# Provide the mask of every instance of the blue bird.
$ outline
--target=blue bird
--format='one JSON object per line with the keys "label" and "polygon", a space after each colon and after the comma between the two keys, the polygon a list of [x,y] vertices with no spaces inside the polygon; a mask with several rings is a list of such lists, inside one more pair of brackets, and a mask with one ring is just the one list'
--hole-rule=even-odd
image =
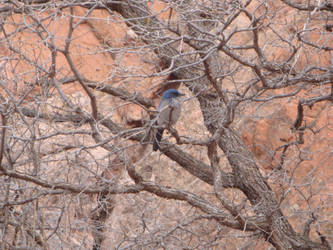
{"label": "blue bird", "polygon": [[183,96],[185,95],[181,93],[176,89],[169,89],[164,92],[162,96],[161,101],[158,107],[159,114],[158,115],[157,122],[158,128],[154,138],[153,149],[156,152],[159,148],[159,144],[162,138],[163,133],[164,129],[168,128],[172,126],[176,123],[179,118],[181,111],[181,103],[178,97]]}

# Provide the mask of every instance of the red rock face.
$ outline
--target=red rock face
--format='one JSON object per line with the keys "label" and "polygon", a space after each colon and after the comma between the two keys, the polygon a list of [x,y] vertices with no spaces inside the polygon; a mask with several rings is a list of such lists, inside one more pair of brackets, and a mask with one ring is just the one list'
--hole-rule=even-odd
{"label": "red rock face", "polygon": [[[284,145],[300,140],[300,134],[292,129],[297,115],[297,103],[303,98],[309,98],[321,92],[328,94],[328,90],[320,86],[316,89],[311,85],[308,89],[304,89],[295,97],[274,100],[262,106],[254,103],[242,108],[239,129],[243,140],[250,149],[264,174],[272,176],[269,182],[280,197],[286,193],[292,178],[293,182],[293,195],[287,195],[282,204],[284,211],[298,231],[303,225],[297,223],[309,208],[320,210],[319,214],[327,221],[332,221],[333,166],[333,120],[332,103],[322,102],[304,108],[304,118],[303,125],[310,127],[303,132],[304,143],[289,146],[284,153],[285,160],[280,167]],[[159,61],[154,56],[153,51],[145,47],[134,32],[125,25],[120,16],[112,15],[107,10],[94,10],[86,21],[82,22],[74,31],[70,52],[75,65],[84,78],[102,84],[110,84],[116,87],[122,87],[133,93],[140,92],[144,97],[153,98],[156,104],[159,100],[154,94],[168,76],[148,76],[160,70]],[[37,34],[26,29],[12,36],[13,45],[20,48],[24,56],[34,61],[18,60],[20,56],[8,47],[6,41],[0,42],[1,56],[12,57],[16,59],[6,63],[4,69],[8,82],[6,86],[16,101],[23,97],[26,105],[43,95],[43,88],[39,87],[46,74],[41,71],[36,72],[36,64],[41,64],[47,69],[51,67],[51,52]],[[112,114],[113,120],[129,128],[133,122],[149,119],[149,114],[136,104],[129,103],[96,91],[98,107],[103,114]],[[180,118],[177,128],[182,134],[191,136],[195,135],[205,137],[208,133],[204,127],[198,103],[185,103],[184,109],[187,115]],[[273,10],[277,10],[280,22],[289,24],[274,27],[283,35],[292,34],[303,28],[307,16],[273,0],[271,4]],[[135,199],[136,208],[127,201],[129,210],[121,206],[116,208],[114,217],[108,222],[126,232],[131,232],[135,219],[131,220],[133,215],[143,209],[143,203]],[[330,51],[320,51],[304,47],[299,50],[299,59],[293,67],[300,71],[306,68],[309,61],[318,65],[330,65]],[[262,29],[259,44],[267,46],[265,52],[268,59],[280,62],[286,59],[290,53],[282,44],[271,45],[272,29]],[[181,187],[191,185],[204,193],[210,188],[194,182],[193,176],[188,176],[180,170],[159,168],[160,173],[150,169],[148,175],[168,183],[169,174],[186,176],[174,182]],[[69,13],[65,11],[60,18],[46,23],[55,38],[55,45],[63,49],[68,31]],[[86,109],[90,110],[89,101],[85,91],[76,81],[61,86],[64,93],[79,103]],[[166,8],[165,2],[154,2],[150,6],[154,13],[164,20],[177,20],[177,13]],[[57,78],[65,78],[73,74],[63,54],[58,51],[56,59]],[[324,46],[333,46],[333,41],[326,38],[318,27],[318,32],[312,32],[308,39]],[[21,23],[25,21],[21,14],[12,14],[10,22],[5,24],[7,33],[15,32]],[[130,160],[141,165],[140,161],[146,152],[146,147],[136,146],[129,149]],[[252,32],[242,32],[233,38],[236,45],[245,45],[252,41]],[[120,179],[124,173],[124,168],[118,166],[103,173],[103,177],[111,179],[115,177]],[[237,82],[247,82],[251,77],[253,72],[247,68],[234,75]],[[74,23],[78,23],[87,12],[85,8],[74,7]],[[202,154],[202,150],[188,147],[185,149],[196,155],[199,160],[207,161],[207,157]],[[238,28],[249,26],[249,20],[242,14],[237,24]],[[158,162],[154,157],[149,164],[175,166],[163,159]],[[329,235],[333,225],[328,223],[323,228],[325,234]],[[232,83],[223,82],[223,88],[231,90],[235,89]],[[117,245],[116,240],[107,237],[105,245]],[[286,94],[294,89],[275,90],[275,94]],[[168,204],[161,202],[161,211],[170,211]],[[126,225],[121,225],[123,213],[127,216]],[[232,59],[226,58],[225,64],[236,64]],[[258,3],[254,1],[249,10],[254,11]],[[189,47],[179,45],[179,50],[188,51]],[[256,15],[264,13],[264,8],[258,8]],[[304,199],[304,195],[313,196],[307,203]],[[104,157],[104,151],[100,149],[96,154]],[[323,27],[320,20],[312,26]],[[38,18],[46,17],[50,13],[44,12]],[[6,96],[7,92],[1,88],[0,93]],[[296,40],[292,40],[296,47],[300,43]],[[170,216],[178,213],[180,211],[171,211]],[[261,243],[255,247],[261,248],[266,243]],[[115,232],[109,227],[110,234]],[[230,31],[237,26],[230,26]],[[137,49],[133,52],[134,45]]]}
{"label": "red rock face", "polygon": [[[305,225],[298,224],[310,204],[315,209],[321,210],[321,214],[325,213],[329,221],[333,219],[328,213],[332,213],[332,198],[327,195],[333,191],[332,187],[333,173],[332,164],[333,160],[332,149],[333,141],[332,124],[332,105],[328,102],[319,102],[312,106],[304,108],[304,124],[309,128],[304,131],[304,143],[288,147],[285,153],[285,160],[282,169],[276,170],[281,162],[282,153],[285,145],[300,139],[300,135],[292,129],[297,116],[297,105],[299,100],[316,96],[321,90],[322,95],[329,93],[329,89],[324,87],[316,89],[310,86],[298,94],[297,98],[287,98],[272,102],[257,109],[257,105],[245,111],[250,118],[244,120],[241,126],[242,136],[249,148],[254,154],[259,164],[267,174],[277,171],[276,178],[272,178],[271,184],[281,195],[289,186],[288,181],[283,173],[293,177],[294,187],[300,192],[286,197],[283,204],[284,211],[291,216],[290,220],[298,231]],[[304,70],[310,63],[324,66],[330,65],[330,54],[326,51],[319,52],[313,48],[302,47],[299,52],[299,59],[295,65],[295,69]],[[290,30],[278,30],[283,34],[292,34],[304,28],[305,14],[282,6],[279,18],[289,24]],[[324,46],[333,45],[332,36],[325,36],[323,25],[319,21],[311,24],[312,28],[319,27],[316,32],[311,33],[307,38],[311,41],[315,41]],[[277,61],[283,60],[288,56],[288,52],[282,48],[271,47],[268,51],[269,57]],[[331,228],[328,222],[325,230],[329,236]],[[275,92],[281,94],[286,93],[293,89],[287,89]],[[269,37],[270,31],[263,31],[265,39]],[[312,197],[307,204],[303,196]],[[282,184],[282,178],[287,182]],[[311,231],[313,237],[315,232]],[[295,45],[299,44],[296,40]]]}

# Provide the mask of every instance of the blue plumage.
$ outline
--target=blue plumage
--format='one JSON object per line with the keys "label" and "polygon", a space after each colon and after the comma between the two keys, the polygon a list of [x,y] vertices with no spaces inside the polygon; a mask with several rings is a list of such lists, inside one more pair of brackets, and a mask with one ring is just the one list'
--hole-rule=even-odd
{"label": "blue plumage", "polygon": [[159,144],[162,138],[163,133],[164,129],[172,126],[176,123],[179,118],[181,111],[181,103],[178,97],[185,95],[181,93],[176,89],[170,89],[166,91],[165,91],[162,96],[161,101],[158,107],[159,114],[157,120],[157,124],[159,128],[158,128],[154,139],[153,150],[156,151],[159,149]]}

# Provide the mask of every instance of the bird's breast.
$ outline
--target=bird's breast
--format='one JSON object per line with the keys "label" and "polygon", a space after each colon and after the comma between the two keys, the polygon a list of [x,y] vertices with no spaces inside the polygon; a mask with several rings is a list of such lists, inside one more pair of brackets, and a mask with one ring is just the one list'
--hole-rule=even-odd
{"label": "bird's breast", "polygon": [[158,123],[161,126],[165,126],[165,127],[174,125],[179,118],[181,111],[181,107],[179,103],[174,103],[171,105],[167,105],[161,109],[159,116]]}

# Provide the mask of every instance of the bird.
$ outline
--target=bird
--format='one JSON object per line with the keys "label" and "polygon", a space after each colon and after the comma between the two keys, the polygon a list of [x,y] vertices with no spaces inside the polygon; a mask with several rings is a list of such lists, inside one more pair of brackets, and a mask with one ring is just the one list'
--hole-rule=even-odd
{"label": "bird", "polygon": [[163,93],[160,104],[159,103],[158,109],[159,113],[157,117],[157,124],[158,128],[155,135],[153,145],[153,151],[157,151],[159,148],[159,144],[162,138],[163,133],[165,129],[170,127],[174,125],[176,123],[180,116],[181,110],[181,103],[178,97],[186,95],[181,93],[176,89],[168,89]]}

